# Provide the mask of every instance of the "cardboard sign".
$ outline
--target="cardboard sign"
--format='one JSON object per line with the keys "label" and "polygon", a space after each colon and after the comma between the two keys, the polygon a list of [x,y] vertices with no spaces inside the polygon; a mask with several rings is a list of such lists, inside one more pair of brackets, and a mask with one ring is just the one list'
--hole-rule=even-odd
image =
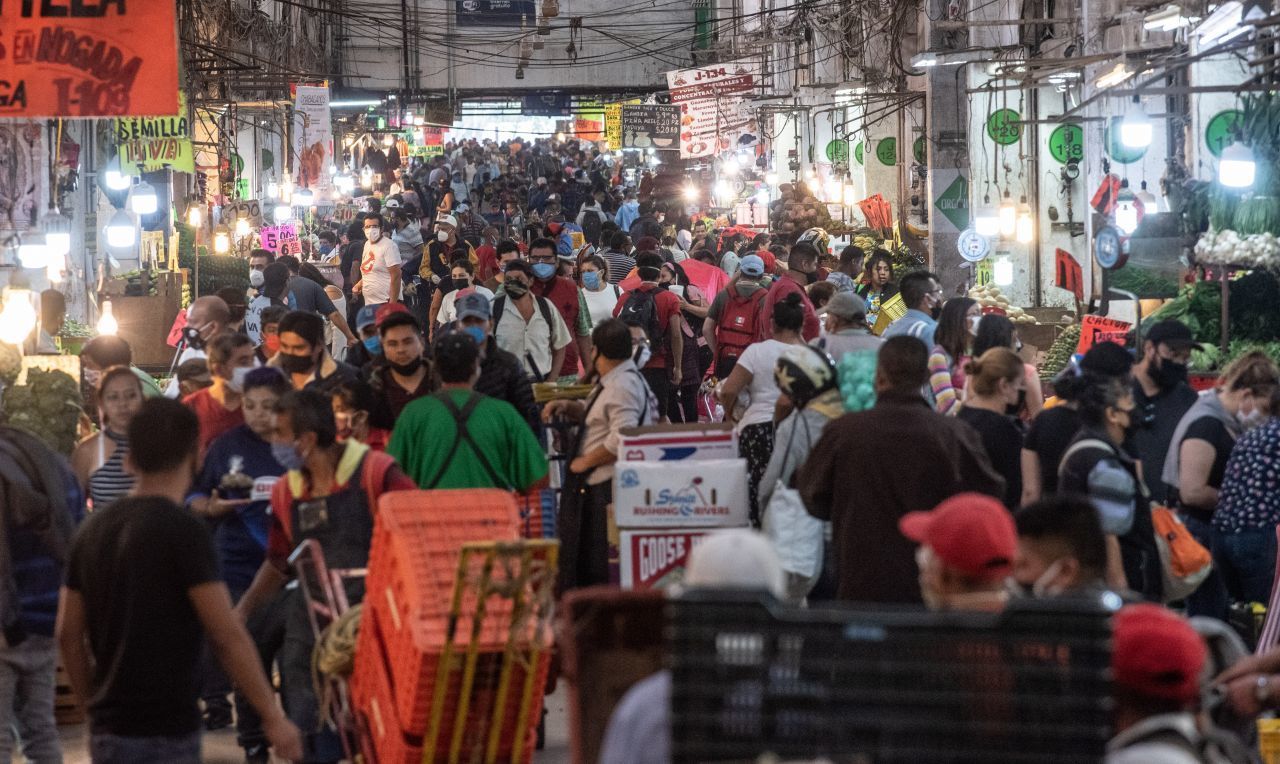
{"label": "cardboard sign", "polygon": [[0,50],[0,118],[29,117],[98,117],[172,115],[179,112],[175,1],[171,0],[148,0],[144,2],[111,0],[12,0],[0,3],[0,28],[4,29],[3,46]]}
{"label": "cardboard sign", "polygon": [[746,461],[742,459],[718,459],[708,460],[686,459],[675,462],[619,462],[615,471],[614,508],[617,527],[622,528],[651,527],[673,528],[737,527],[747,524],[749,518]]}
{"label": "cardboard sign", "polygon": [[1055,285],[1073,293],[1077,301],[1083,300],[1083,278],[1081,266],[1070,253],[1058,247],[1055,251]]}
{"label": "cardboard sign", "polygon": [[1127,322],[1095,315],[1085,315],[1081,322],[1081,335],[1076,350],[1077,355],[1085,353],[1097,343],[1106,342],[1113,342],[1122,346],[1126,344],[1126,337],[1133,326]]}
{"label": "cardboard sign", "polygon": [[640,590],[665,589],[682,582],[689,554],[711,531],[669,530],[625,530],[620,532],[620,583],[622,588]]}
{"label": "cardboard sign", "polygon": [[[284,224],[277,226],[265,226],[260,229],[260,241],[263,248],[278,254],[295,254],[300,253],[301,249],[297,228],[294,224]],[[293,251],[295,244],[297,252]]]}
{"label": "cardboard sign", "polygon": [[608,148],[611,151],[619,151],[622,147],[622,127],[621,116],[622,104],[605,104],[604,111],[605,134]]}
{"label": "cardboard sign", "polygon": [[240,217],[247,217],[252,226],[260,225],[262,221],[262,209],[258,200],[240,200],[225,205],[223,209],[222,224],[231,225]]}
{"label": "cardboard sign", "polygon": [[137,175],[142,171],[157,171],[168,167],[174,170],[189,173],[194,173],[194,155],[185,92],[179,91],[179,107],[174,115],[161,117],[137,117],[114,120],[122,173],[129,175]]}
{"label": "cardboard sign", "polygon": [[621,429],[619,461],[667,461],[691,459],[734,459],[738,457],[738,441],[732,425],[719,423],[701,424],[671,424]]}
{"label": "cardboard sign", "polygon": [[183,331],[187,324],[187,314],[186,310],[179,310],[177,313],[166,338],[166,343],[172,347],[177,348],[183,339]]}

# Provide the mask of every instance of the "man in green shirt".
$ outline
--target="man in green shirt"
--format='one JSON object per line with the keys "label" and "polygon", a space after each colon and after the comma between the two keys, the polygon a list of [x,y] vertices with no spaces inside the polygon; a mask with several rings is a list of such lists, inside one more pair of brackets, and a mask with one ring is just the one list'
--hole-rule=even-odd
{"label": "man in green shirt", "polygon": [[469,335],[458,331],[441,335],[435,344],[435,359],[442,386],[439,393],[417,399],[405,408],[396,422],[387,450],[421,489],[499,488],[523,492],[545,477],[549,470],[544,451],[518,411],[508,403],[473,392],[473,386],[479,375],[479,348]]}

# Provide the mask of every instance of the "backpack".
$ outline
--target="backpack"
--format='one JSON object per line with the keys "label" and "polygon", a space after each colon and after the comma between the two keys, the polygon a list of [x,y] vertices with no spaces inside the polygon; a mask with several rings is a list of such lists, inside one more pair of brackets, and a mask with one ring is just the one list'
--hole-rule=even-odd
{"label": "backpack", "polygon": [[642,290],[637,288],[628,293],[626,301],[616,317],[629,326],[637,326],[643,329],[648,337],[655,356],[663,338],[662,334],[656,297],[657,290]]}
{"label": "backpack", "polygon": [[1166,507],[1156,506],[1151,509],[1157,548],[1160,556],[1164,598],[1166,602],[1181,600],[1195,592],[1212,570],[1212,554],[1195,539],[1175,512]]}
{"label": "backpack", "polygon": [[759,339],[759,320],[767,294],[767,290],[759,289],[748,297],[740,297],[731,286],[726,288],[728,292],[728,299],[717,323],[717,355],[721,359],[740,357],[744,350]]}
{"label": "backpack", "polygon": [[1158,744],[1179,749],[1190,755],[1203,764],[1251,764],[1256,760],[1243,743],[1233,734],[1215,727],[1209,727],[1192,740],[1174,729],[1159,729],[1134,741],[1129,745]]}

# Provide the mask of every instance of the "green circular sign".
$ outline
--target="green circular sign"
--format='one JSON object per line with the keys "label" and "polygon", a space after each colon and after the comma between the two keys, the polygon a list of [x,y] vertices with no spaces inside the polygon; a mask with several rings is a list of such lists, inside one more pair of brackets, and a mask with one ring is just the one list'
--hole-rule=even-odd
{"label": "green circular sign", "polygon": [[1105,130],[1104,143],[1107,154],[1111,160],[1120,164],[1131,164],[1140,160],[1146,154],[1148,147],[1137,148],[1126,146],[1121,139],[1121,123],[1124,116],[1113,116]]}
{"label": "green circular sign", "polygon": [[237,153],[233,153],[230,157],[230,167],[238,174],[243,173],[245,167],[245,163],[242,157]]}
{"label": "green circular sign", "polygon": [[1216,157],[1220,157],[1224,148],[1236,139],[1236,129],[1243,115],[1240,111],[1232,109],[1219,112],[1210,119],[1206,125],[1204,137],[1209,152]]}
{"label": "green circular sign", "polygon": [[1048,143],[1051,156],[1059,163],[1078,162],[1082,160],[1084,155],[1083,134],[1081,126],[1076,124],[1062,124],[1051,132]]}
{"label": "green circular sign", "polygon": [[274,168],[274,155],[271,150],[263,148],[260,154],[259,170],[262,171],[270,170]]}
{"label": "green circular sign", "polygon": [[864,143],[860,141],[855,144],[853,155],[859,165],[864,164]]}
{"label": "green circular sign", "polygon": [[897,161],[897,153],[896,138],[889,137],[881,140],[876,144],[875,150],[877,159],[885,166],[894,166]]}
{"label": "green circular sign", "polygon": [[924,137],[922,136],[916,139],[913,144],[913,156],[917,164],[925,164],[926,160],[926,146]]}
{"label": "green circular sign", "polygon": [[1020,115],[1016,111],[1009,109],[1000,109],[990,115],[986,124],[986,131],[989,138],[999,145],[1010,145],[1019,141],[1022,134],[1022,126],[1020,122]]}
{"label": "green circular sign", "polygon": [[849,145],[847,141],[838,139],[829,142],[825,149],[825,153],[828,160],[833,163],[847,163],[849,158]]}

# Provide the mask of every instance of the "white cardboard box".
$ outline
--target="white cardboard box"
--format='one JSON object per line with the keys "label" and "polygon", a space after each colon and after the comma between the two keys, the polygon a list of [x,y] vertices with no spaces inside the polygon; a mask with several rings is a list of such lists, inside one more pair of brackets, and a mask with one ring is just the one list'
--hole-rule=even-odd
{"label": "white cardboard box", "polygon": [[732,425],[718,423],[668,424],[623,429],[618,461],[668,461],[692,459],[733,459],[739,457],[737,436]]}
{"label": "white cardboard box", "polygon": [[620,581],[622,588],[641,590],[660,588],[665,589],[682,581],[690,552],[715,529],[692,530],[686,529],[639,529],[620,531]]}
{"label": "white cardboard box", "polygon": [[621,529],[640,528],[696,528],[733,527],[747,525],[749,520],[746,460],[732,459],[618,463],[615,468],[614,509],[617,527]]}

